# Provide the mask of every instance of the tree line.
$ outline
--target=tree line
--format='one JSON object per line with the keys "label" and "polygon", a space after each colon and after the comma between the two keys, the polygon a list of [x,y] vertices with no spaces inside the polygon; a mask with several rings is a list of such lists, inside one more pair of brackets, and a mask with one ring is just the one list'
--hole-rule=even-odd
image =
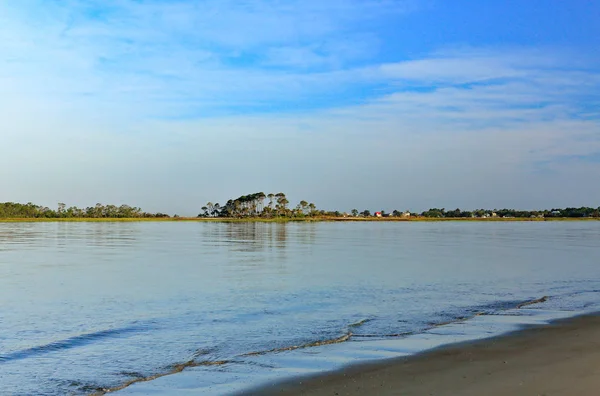
{"label": "tree line", "polygon": [[349,213],[337,211],[328,211],[317,209],[315,205],[304,200],[300,201],[295,207],[289,207],[289,201],[284,193],[269,193],[259,192],[228,200],[225,205],[209,202],[201,208],[202,212],[197,216],[211,218],[250,218],[254,217],[263,218],[285,217],[290,218],[315,217],[371,217],[375,216],[388,217],[416,217],[439,218],[478,218],[497,217],[508,218],[559,217],[577,218],[590,217],[600,217],[600,208],[585,207],[575,208],[556,208],[545,210],[487,209],[465,210],[458,209],[450,210],[443,208],[432,208],[419,213],[415,212],[394,210],[390,213],[383,211],[376,211],[352,209]]}
{"label": "tree line", "polygon": [[[556,208],[545,210],[487,209],[465,210],[458,209],[450,210],[443,208],[432,208],[419,213],[395,210],[390,213],[384,211],[374,212],[367,210],[359,211],[353,208],[350,212],[330,211],[320,210],[312,203],[302,200],[295,206],[291,206],[289,201],[284,193],[268,193],[259,192],[228,200],[224,205],[209,202],[201,208],[202,212],[196,217],[211,218],[295,218],[318,217],[415,217],[438,218],[490,218],[494,217],[509,218],[600,218],[600,208],[586,207],[578,207]],[[144,212],[140,208],[127,205],[104,205],[99,203],[94,206],[83,208],[72,206],[68,207],[63,203],[58,203],[56,210],[31,203],[23,204],[11,202],[0,203],[0,218],[169,218],[169,214]]]}
{"label": "tree line", "polygon": [[73,206],[68,207],[63,203],[58,203],[57,209],[53,209],[43,206],[35,205],[32,203],[23,204],[11,202],[0,203],[0,218],[157,218],[170,217],[169,215],[161,213],[148,213],[141,210],[140,208],[127,205],[104,205],[99,203],[94,206],[84,208],[84,209]]}
{"label": "tree line", "polygon": [[447,210],[444,208],[432,208],[422,212],[399,211],[395,210],[390,213],[384,211],[374,212],[373,213],[369,210],[358,211],[357,209],[353,209],[350,213],[351,216],[358,217],[370,217],[374,216],[389,217],[414,217],[437,218],[493,218],[497,217],[502,218],[588,218],[586,217],[596,218],[600,217],[600,207],[596,208],[590,207],[580,207],[578,208],[569,207],[565,208],[555,208],[547,210],[542,210],[488,209],[462,210],[458,208],[453,210]]}
{"label": "tree line", "polygon": [[569,218],[600,217],[600,207],[596,208],[590,207],[580,207],[578,208],[568,207],[566,208],[555,208],[547,210],[531,210],[499,209],[489,210],[483,209],[479,209],[471,211],[464,211],[459,209],[449,210],[434,208],[428,210],[421,213],[421,216],[433,218],[482,218],[491,217],[514,218]]}

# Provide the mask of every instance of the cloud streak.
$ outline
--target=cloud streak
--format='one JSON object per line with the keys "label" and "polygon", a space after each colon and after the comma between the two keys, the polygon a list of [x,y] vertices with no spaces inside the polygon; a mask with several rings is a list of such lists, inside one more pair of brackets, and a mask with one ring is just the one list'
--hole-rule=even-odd
{"label": "cloud streak", "polygon": [[[48,2],[28,1],[0,4],[0,105],[5,115],[0,160],[7,191],[20,191],[3,199],[27,201],[38,195],[49,204],[73,196],[79,205],[90,205],[90,200],[141,205],[148,210],[171,210],[192,215],[198,202],[260,189],[288,192],[292,198],[322,197],[322,206],[346,208],[382,204],[387,209],[422,209],[428,206],[557,206],[588,204],[600,197],[600,187],[575,187],[599,175],[600,131],[600,62],[588,54],[559,47],[444,45],[411,55],[380,56],[384,37],[419,10],[417,2],[338,0],[324,3],[315,1],[202,1],[134,1]],[[554,191],[557,180],[573,188]],[[24,161],[18,174],[5,171]],[[182,201],[173,203],[173,193]]]}

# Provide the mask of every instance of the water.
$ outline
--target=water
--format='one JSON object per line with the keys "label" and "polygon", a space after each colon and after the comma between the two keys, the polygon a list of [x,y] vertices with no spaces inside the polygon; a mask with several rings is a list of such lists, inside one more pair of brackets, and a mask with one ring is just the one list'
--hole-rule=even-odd
{"label": "water", "polygon": [[[247,223],[143,222],[139,223],[0,223],[0,387],[5,395],[44,395],[87,394],[124,384],[129,381],[179,370],[176,365],[188,362],[189,367],[181,373],[131,385],[122,394],[173,393],[195,389],[198,394],[219,394],[293,375],[331,369],[350,362],[412,353],[441,343],[487,336],[527,323],[600,310],[600,222],[302,223],[297,224]],[[516,309],[520,303],[548,295],[549,301]],[[346,341],[318,346],[314,343],[326,341]]]}

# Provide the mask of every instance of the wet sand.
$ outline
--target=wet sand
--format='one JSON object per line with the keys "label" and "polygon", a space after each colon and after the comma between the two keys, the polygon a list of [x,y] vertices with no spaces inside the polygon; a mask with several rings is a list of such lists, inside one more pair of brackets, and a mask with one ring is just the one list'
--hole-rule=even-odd
{"label": "wet sand", "polygon": [[549,326],[534,327],[495,338],[440,348],[414,356],[349,367],[336,372],[305,378],[296,379],[255,389],[244,393],[256,395],[428,395],[553,395],[600,395],[600,314],[559,321]]}

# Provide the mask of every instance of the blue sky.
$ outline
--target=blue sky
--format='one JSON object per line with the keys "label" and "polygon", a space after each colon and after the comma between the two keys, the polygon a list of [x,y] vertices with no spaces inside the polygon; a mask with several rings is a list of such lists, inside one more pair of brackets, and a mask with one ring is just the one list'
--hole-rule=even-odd
{"label": "blue sky", "polygon": [[359,0],[301,1],[251,0],[240,1],[24,0],[0,2],[0,106],[3,116],[0,131],[0,201],[31,201],[51,206],[59,202],[84,206],[102,203],[128,203],[152,210],[194,215],[207,200],[223,202],[230,197],[256,191],[286,192],[293,203],[305,198],[326,209],[421,210],[433,206],[450,208],[505,207],[600,206],[600,57],[596,47],[600,39],[600,3],[589,1],[524,1]]}

